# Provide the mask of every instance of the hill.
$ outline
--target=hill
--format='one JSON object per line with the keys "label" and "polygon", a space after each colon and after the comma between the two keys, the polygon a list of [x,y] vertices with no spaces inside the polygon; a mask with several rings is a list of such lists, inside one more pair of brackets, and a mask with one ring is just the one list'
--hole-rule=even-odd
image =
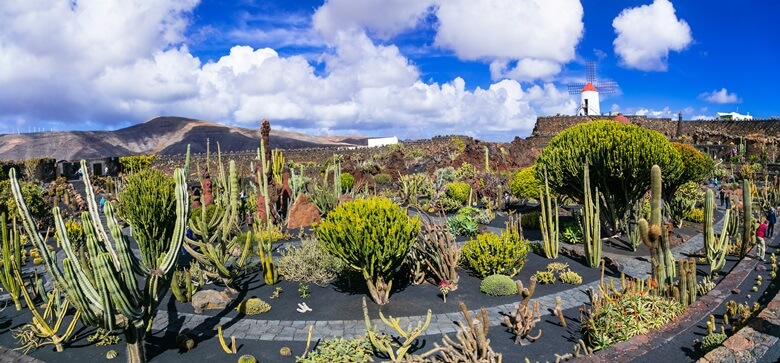
{"label": "hill", "polygon": [[[177,117],[157,117],[142,123],[114,131],[92,131],[48,132],[24,134],[10,134],[0,135],[0,160],[18,160],[32,158],[52,157],[58,160],[72,160],[146,154],[172,155],[185,153],[189,143],[193,153],[205,152],[207,140],[211,143],[212,150],[216,150],[217,141],[224,152],[254,150],[260,145],[260,130],[226,126],[199,120]],[[271,129],[270,140],[272,147],[283,149],[350,146],[365,144],[365,138],[355,137],[318,137],[295,132]]]}

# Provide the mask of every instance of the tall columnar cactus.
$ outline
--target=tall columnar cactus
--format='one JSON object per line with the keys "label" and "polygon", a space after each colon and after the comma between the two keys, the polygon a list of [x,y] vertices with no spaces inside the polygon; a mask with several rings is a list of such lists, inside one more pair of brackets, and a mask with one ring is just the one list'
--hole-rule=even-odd
{"label": "tall columnar cactus", "polygon": [[3,261],[2,271],[0,271],[0,283],[2,287],[10,296],[15,305],[17,311],[21,311],[20,295],[22,287],[18,280],[14,278],[14,273],[21,268],[22,262],[22,257],[21,253],[22,249],[18,232],[14,223],[13,228],[9,231],[5,212],[0,215],[0,228],[2,232],[2,263]]}
{"label": "tall columnar cactus", "polygon": [[[489,148],[486,144],[484,147],[485,168],[485,172],[490,172],[490,169]],[[497,195],[501,195],[500,193]]]}
{"label": "tall columnar cactus", "polygon": [[259,197],[263,199],[267,224],[257,223],[253,226],[254,234],[258,236],[259,243],[258,250],[264,272],[264,280],[267,284],[272,285],[278,283],[278,274],[273,260],[272,249],[272,242],[270,238],[270,233],[265,234],[268,237],[263,237],[262,229],[264,229],[270,232],[272,225],[272,221],[270,213],[269,196],[269,186],[268,182],[271,171],[270,161],[266,157],[266,150],[265,141],[261,139],[261,145],[258,152],[261,163],[260,167],[257,171],[257,177],[259,189]]}
{"label": "tall columnar cactus", "polygon": [[184,169],[183,168],[185,179],[185,180],[189,178],[190,173],[191,155],[191,146],[192,145],[188,144],[186,153]]}
{"label": "tall columnar cactus", "polygon": [[557,199],[551,197],[547,174],[546,166],[544,172],[544,189],[540,188],[541,213],[540,218],[540,224],[543,240],[543,244],[545,255],[548,259],[555,259],[558,257],[559,245],[559,219]]}
{"label": "tall columnar cactus", "polygon": [[679,277],[677,285],[673,288],[675,298],[682,304],[686,306],[695,302],[697,294],[696,271],[696,262],[695,258],[685,259],[687,258],[682,258],[677,261],[678,263]]}
{"label": "tall columnar cactus", "polygon": [[[82,265],[68,238],[64,222],[57,207],[52,210],[57,231],[66,257],[60,267],[55,254],[45,253],[40,254],[45,266],[57,286],[65,292],[67,299],[81,312],[81,321],[86,325],[112,330],[118,327],[123,329],[127,346],[127,362],[145,362],[144,337],[159,304],[167,291],[183,241],[188,211],[188,200],[186,184],[183,171],[178,168],[174,173],[176,184],[175,191],[176,207],[175,226],[170,238],[166,240],[151,240],[138,244],[143,259],[139,258],[131,251],[129,237],[124,234],[114,214],[112,203],[107,201],[104,208],[108,231],[103,228],[87,170],[87,162],[81,161],[88,204],[88,212],[82,213],[82,224],[85,230],[90,266]],[[47,250],[43,239],[36,229],[36,223],[30,215],[18,184],[15,169],[9,172],[14,197],[26,231],[35,246],[41,251]],[[94,283],[88,279],[84,269],[93,269]],[[144,281],[143,286],[139,286],[137,274]],[[135,229],[141,226],[131,226]]]}
{"label": "tall columnar cactus", "polygon": [[271,166],[271,174],[273,178],[275,185],[280,186],[282,185],[283,169],[284,171],[285,161],[283,151],[279,149],[275,149],[272,151]]}
{"label": "tall columnar cactus", "polygon": [[708,189],[705,195],[704,212],[704,245],[707,260],[710,266],[710,276],[719,271],[725,265],[725,258],[727,254],[729,245],[729,237],[728,230],[731,211],[727,209],[724,218],[724,223],[722,227],[720,237],[716,239],[713,226],[714,222],[713,210],[714,206],[714,192]]}
{"label": "tall columnar cactus", "polygon": [[672,286],[674,278],[676,274],[675,267],[675,262],[669,246],[668,231],[662,220],[661,201],[661,170],[658,165],[654,165],[651,169],[651,219],[648,223],[647,219],[641,218],[638,222],[640,236],[643,242],[651,251],[652,258],[651,262],[653,279],[657,282],[659,288],[662,292],[666,292],[667,288]]}
{"label": "tall columnar cactus", "polygon": [[754,241],[755,226],[753,221],[752,208],[751,182],[747,179],[743,179],[742,183],[743,195],[743,205],[742,238],[740,249],[740,258],[744,258],[752,246]]}
{"label": "tall columnar cactus", "polygon": [[229,161],[229,174],[225,176],[224,169],[220,162],[217,183],[221,185],[221,191],[217,196],[215,203],[209,206],[202,204],[200,208],[200,213],[194,213],[189,222],[189,226],[195,236],[191,239],[186,237],[184,247],[201,267],[203,271],[208,277],[220,279],[225,285],[228,292],[233,293],[237,292],[232,285],[239,272],[243,268],[251,250],[251,238],[242,239],[237,237],[239,217],[238,208],[238,180],[235,161]]}
{"label": "tall columnar cactus", "polygon": [[590,267],[598,267],[600,263],[602,254],[602,246],[600,222],[599,216],[598,187],[595,191],[595,201],[592,194],[590,184],[589,167],[586,163],[584,167],[584,200],[582,226],[586,260],[587,260]]}
{"label": "tall columnar cactus", "polygon": [[[731,202],[729,210],[730,212],[729,217],[729,221],[727,231],[729,236],[733,237],[738,235],[740,230],[740,213],[736,202]],[[726,197],[731,199],[731,196]]]}

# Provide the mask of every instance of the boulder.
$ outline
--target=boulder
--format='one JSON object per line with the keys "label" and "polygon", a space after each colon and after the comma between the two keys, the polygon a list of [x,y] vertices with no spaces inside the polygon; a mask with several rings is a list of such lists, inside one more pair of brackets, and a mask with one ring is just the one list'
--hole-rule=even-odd
{"label": "boulder", "polygon": [[205,310],[216,309],[225,309],[226,307],[232,300],[226,293],[214,290],[202,290],[195,293],[192,297],[192,303],[195,313],[201,313]]}
{"label": "boulder", "polygon": [[319,211],[315,205],[301,192],[296,199],[290,211],[287,226],[288,229],[294,229],[311,226],[315,222],[319,222],[321,219]]}

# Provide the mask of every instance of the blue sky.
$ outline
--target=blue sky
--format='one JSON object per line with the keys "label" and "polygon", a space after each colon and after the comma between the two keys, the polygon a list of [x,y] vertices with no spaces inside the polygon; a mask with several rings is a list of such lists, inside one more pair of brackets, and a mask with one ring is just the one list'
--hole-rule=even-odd
{"label": "blue sky", "polygon": [[660,117],[709,118],[722,111],[737,111],[761,118],[780,116],[775,85],[780,79],[776,64],[780,56],[780,3],[775,1],[563,0],[367,0],[293,1],[165,0],[137,3],[118,0],[5,1],[0,4],[0,133],[43,131],[119,129],[161,115],[190,117],[230,125],[256,128],[263,117],[271,120],[273,127],[315,134],[348,134],[418,138],[449,134],[465,134],[496,142],[529,136],[537,116],[575,113],[580,96],[567,94],[567,83],[584,81],[586,61],[597,61],[599,79],[617,82],[619,93],[602,96],[601,110]]}

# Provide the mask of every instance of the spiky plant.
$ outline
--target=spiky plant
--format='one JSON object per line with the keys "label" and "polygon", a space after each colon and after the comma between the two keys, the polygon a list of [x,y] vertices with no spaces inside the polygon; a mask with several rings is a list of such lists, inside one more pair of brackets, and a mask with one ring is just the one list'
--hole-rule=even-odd
{"label": "spiky plant", "polygon": [[[131,251],[129,237],[123,233],[119,225],[111,202],[107,202],[104,209],[108,227],[108,232],[103,228],[88,173],[83,173],[89,211],[81,214],[91,266],[85,266],[81,264],[69,241],[63,220],[57,207],[52,210],[57,231],[62,242],[65,258],[60,265],[55,254],[42,253],[43,262],[56,285],[64,291],[68,300],[82,313],[81,321],[86,325],[112,330],[116,328],[123,329],[127,346],[128,362],[146,362],[144,338],[163,296],[167,293],[170,282],[183,241],[188,210],[188,197],[183,170],[178,169],[174,172],[175,182],[175,217],[168,217],[174,220],[160,220],[160,224],[172,223],[173,228],[168,239],[138,241],[141,259]],[[14,197],[26,231],[35,246],[42,252],[46,249],[45,242],[35,227],[35,222],[30,215],[20,190],[15,170],[9,171]],[[94,281],[90,281],[84,271],[89,268],[93,269]],[[82,160],[82,170],[88,171],[86,161]],[[131,225],[135,231],[147,227]],[[160,212],[156,216],[163,217],[164,213]],[[139,278],[144,282],[139,287]]]}
{"label": "spiky plant", "polygon": [[725,258],[728,252],[729,243],[728,226],[730,219],[730,208],[725,211],[724,221],[721,232],[720,237],[716,239],[713,226],[714,194],[713,190],[707,190],[705,197],[704,214],[705,212],[704,225],[704,246],[706,254],[706,258],[710,266],[710,276],[719,271],[725,264]]}
{"label": "spiky plant", "polygon": [[658,284],[660,290],[665,291],[668,286],[672,286],[676,275],[675,266],[675,261],[670,249],[668,234],[668,230],[662,220],[661,203],[661,170],[658,165],[654,165],[651,169],[651,199],[650,203],[651,207],[650,222],[643,218],[638,221],[639,233],[644,244],[651,250],[652,256],[651,260],[652,272],[653,277]]}
{"label": "spiky plant", "polygon": [[9,231],[5,212],[0,215],[0,228],[2,232],[0,242],[2,242],[2,270],[0,270],[0,285],[10,296],[15,305],[16,310],[20,311],[22,308],[20,301],[20,294],[23,286],[14,278],[14,272],[21,268],[22,260],[22,248],[15,222],[13,228]]}

